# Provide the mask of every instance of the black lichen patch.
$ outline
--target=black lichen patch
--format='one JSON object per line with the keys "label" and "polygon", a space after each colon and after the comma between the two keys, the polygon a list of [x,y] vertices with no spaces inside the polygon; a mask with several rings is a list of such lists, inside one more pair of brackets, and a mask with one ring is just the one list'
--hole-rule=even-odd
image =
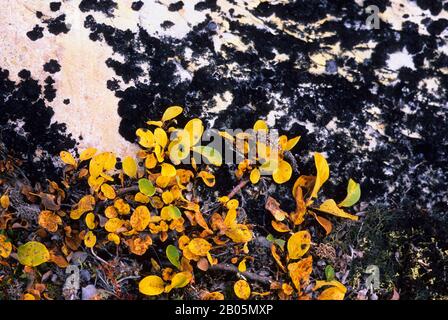
{"label": "black lichen patch", "polygon": [[45,71],[49,73],[54,74],[60,71],[61,69],[61,67],[57,60],[51,59],[50,61],[43,65],[44,72]]}
{"label": "black lichen patch", "polygon": [[165,29],[165,30],[170,28],[175,25],[174,23],[168,20],[164,21],[160,26],[164,29]]}
{"label": "black lichen patch", "polygon": [[[85,26],[91,30],[91,40],[104,41],[124,60],[108,59],[106,63],[126,83],[137,83],[124,90],[118,90],[116,78],[107,85],[120,99],[118,112],[122,119],[119,131],[128,141],[135,141],[135,131],[148,118],[158,118],[168,105],[184,105],[189,116],[213,119],[215,128],[249,128],[258,119],[267,117],[272,111],[276,112],[276,127],[291,136],[301,135],[302,139],[295,152],[302,163],[303,172],[314,172],[308,151],[326,151],[333,175],[324,192],[329,195],[342,198],[349,176],[362,183],[363,201],[383,200],[387,202],[429,208],[434,212],[448,211],[447,201],[448,179],[443,173],[448,166],[448,128],[442,124],[447,120],[446,112],[434,112],[434,105],[440,106],[446,99],[447,76],[439,70],[447,66],[448,58],[443,54],[434,53],[442,40],[437,36],[441,26],[433,26],[434,32],[430,36],[419,34],[417,25],[406,21],[401,31],[394,30],[383,21],[380,31],[363,28],[367,16],[364,10],[354,2],[341,6],[334,2],[321,1],[317,4],[304,0],[283,4],[262,3],[251,12],[260,19],[274,15],[289,23],[284,26],[286,32],[277,32],[275,25],[266,24],[271,30],[239,23],[238,19],[227,18],[231,33],[239,37],[250,49],[243,51],[225,45],[216,53],[212,37],[215,32],[208,27],[212,21],[207,20],[197,25],[183,39],[161,38],[150,35],[142,28],[136,33],[117,29],[109,25],[97,23],[92,16],[87,17]],[[314,65],[311,56],[339,42],[342,49],[349,51],[370,41],[377,43],[371,58],[359,63],[349,57],[334,57],[326,62],[326,74],[316,75],[307,71]],[[382,84],[376,71],[386,67],[390,54],[403,50],[412,54],[415,69],[402,68],[398,73],[398,82],[394,84]],[[328,15],[339,17],[312,27],[315,33],[329,32],[335,35],[313,41],[302,41],[291,35],[296,31],[294,24],[313,24]],[[229,91],[233,98],[226,109],[217,114],[209,114],[208,110],[216,105],[216,98]],[[179,76],[179,68],[185,70],[200,57],[207,61],[185,80]],[[440,87],[437,94],[422,86],[422,81],[433,77],[439,79]],[[220,10],[215,1],[204,1],[196,4],[196,10]],[[388,1],[370,1],[383,11],[390,5]],[[384,123],[384,133],[378,132],[371,123]],[[368,110],[374,107],[382,109],[379,115],[373,114]],[[350,81],[340,75],[340,69],[352,76]],[[284,61],[276,61],[276,54],[287,56]],[[417,133],[415,137],[404,135],[404,131]],[[404,113],[404,105],[411,109],[411,113]],[[184,55],[187,50],[191,51],[191,58]],[[422,68],[426,60],[430,67]]]}
{"label": "black lichen patch", "polygon": [[143,7],[144,3],[145,2],[140,1],[137,1],[133,2],[131,6],[132,10],[137,11],[138,11]]}
{"label": "black lichen patch", "polygon": [[55,18],[46,19],[42,22],[46,24],[47,24],[48,30],[51,34],[58,35],[62,33],[68,33],[70,30],[66,23],[65,22],[66,16],[67,15],[63,14]]}
{"label": "black lichen patch", "polygon": [[36,26],[31,31],[27,32],[27,36],[30,40],[35,41],[41,38],[43,38],[43,32],[44,28],[38,25],[34,25]]}
{"label": "black lichen patch", "polygon": [[51,102],[56,98],[56,94],[57,90],[55,89],[53,85],[55,82],[53,78],[49,76],[45,80],[46,85],[45,86],[44,92],[44,96],[47,101]]}
{"label": "black lichen patch", "polygon": [[61,6],[61,2],[50,2],[50,10],[54,12],[56,12],[60,10]]}
{"label": "black lichen patch", "polygon": [[80,10],[83,12],[94,11],[101,12],[107,15],[107,16],[112,17],[115,9],[117,8],[117,4],[115,1],[109,0],[82,0],[79,6]]}
{"label": "black lichen patch", "polygon": [[217,4],[217,0],[206,0],[204,1],[198,2],[195,6],[195,10],[200,11],[208,10],[209,9],[212,11],[216,11],[220,9],[220,8]]}
{"label": "black lichen patch", "polygon": [[181,10],[184,6],[184,5],[183,1],[177,1],[179,2],[172,3],[169,5],[168,10],[174,12]]}
{"label": "black lichen patch", "polygon": [[70,99],[64,99],[63,102],[65,105],[69,105],[71,103]]}
{"label": "black lichen patch", "polygon": [[57,180],[60,172],[51,159],[62,150],[67,150],[75,147],[75,143],[70,134],[66,134],[66,125],[51,121],[54,114],[53,109],[46,104],[42,97],[42,88],[38,81],[31,78],[31,74],[26,70],[22,70],[19,76],[23,79],[17,83],[10,80],[8,70],[0,69],[0,139],[5,145],[7,150],[12,151],[16,157],[25,160],[23,169],[30,180],[34,182],[49,179]]}

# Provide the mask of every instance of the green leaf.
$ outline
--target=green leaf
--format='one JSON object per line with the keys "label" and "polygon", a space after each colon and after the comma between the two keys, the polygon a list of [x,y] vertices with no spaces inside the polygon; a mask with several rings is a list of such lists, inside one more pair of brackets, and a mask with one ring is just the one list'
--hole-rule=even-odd
{"label": "green leaf", "polygon": [[223,161],[222,156],[219,151],[211,147],[207,146],[199,146],[191,148],[193,151],[198,153],[202,155],[210,164],[217,166],[221,166]]}
{"label": "green leaf", "polygon": [[325,268],[325,273],[326,279],[327,281],[331,281],[335,280],[335,273],[334,269],[331,265],[327,265]]}
{"label": "green leaf", "polygon": [[138,181],[138,184],[140,192],[148,196],[152,196],[155,194],[156,190],[156,189],[150,180],[146,179],[147,178],[143,178]]}
{"label": "green leaf", "polygon": [[180,260],[179,262],[180,256],[179,252],[177,249],[174,245],[168,245],[166,249],[166,255],[169,261],[175,266],[179,269],[180,269]]}
{"label": "green leaf", "polygon": [[271,234],[269,234],[266,238],[267,240],[276,244],[281,248],[284,249],[284,248],[286,241],[281,239],[277,239]]}
{"label": "green leaf", "polygon": [[182,214],[178,207],[171,205],[167,207],[169,208],[168,209],[172,218],[175,219],[181,218]]}
{"label": "green leaf", "polygon": [[357,203],[359,200],[361,196],[361,189],[359,184],[354,181],[354,180],[350,179],[348,184],[347,191],[347,195],[345,199],[340,203],[337,205],[340,207],[350,207]]}
{"label": "green leaf", "polygon": [[275,243],[281,248],[284,249],[284,248],[286,241],[281,239],[275,239]]}

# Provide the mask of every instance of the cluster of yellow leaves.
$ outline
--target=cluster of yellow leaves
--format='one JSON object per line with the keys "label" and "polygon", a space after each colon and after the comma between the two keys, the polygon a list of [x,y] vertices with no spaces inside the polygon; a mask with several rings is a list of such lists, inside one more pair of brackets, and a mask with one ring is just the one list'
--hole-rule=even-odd
{"label": "cluster of yellow leaves", "polygon": [[[221,135],[229,141],[234,144],[234,148],[246,157],[239,163],[236,173],[237,177],[241,177],[247,172],[252,183],[257,184],[262,176],[272,176],[275,183],[282,184],[290,180],[293,170],[289,162],[285,160],[285,153],[293,149],[300,139],[300,135],[289,140],[286,135],[279,136],[278,141],[269,141],[269,130],[267,124],[262,120],[258,120],[254,125],[252,133],[242,133],[238,134],[234,137],[222,131]],[[250,158],[251,145],[256,145],[255,156]]]}
{"label": "cluster of yellow leaves", "polygon": [[[286,245],[286,250],[277,242],[272,243],[271,252],[280,270],[288,274],[297,292],[299,298],[309,298],[301,289],[309,285],[309,278],[312,271],[312,256],[305,257],[311,245],[311,234],[306,230],[296,231],[305,220],[306,215],[312,216],[324,229],[327,235],[332,231],[332,222],[320,215],[327,214],[356,221],[358,217],[344,211],[341,207],[348,207],[354,205],[360,198],[360,186],[350,178],[346,198],[338,204],[332,199],[326,200],[318,206],[313,206],[320,190],[329,177],[329,167],[325,158],[320,153],[314,153],[314,159],[317,172],[316,176],[300,176],[294,184],[292,192],[296,203],[296,210],[289,214],[280,208],[280,203],[270,196],[267,201],[265,207],[272,215],[274,219],[271,223],[274,230],[281,234],[290,235]],[[318,299],[343,299],[346,291],[345,287],[335,279],[330,282],[318,281],[313,290],[317,290],[328,285],[331,286],[320,293]],[[281,294],[288,296],[294,293],[288,287],[286,291],[282,288]],[[296,259],[301,259],[297,262],[289,262]],[[286,268],[283,260],[289,263]]]}
{"label": "cluster of yellow leaves", "polygon": [[[141,256],[156,242],[166,245],[166,257],[175,269],[168,267],[163,268],[152,258],[152,274],[145,277],[139,282],[139,292],[149,296],[165,294],[193,283],[195,268],[204,271],[219,263],[218,258],[222,248],[231,248],[236,254],[231,261],[242,275],[247,271],[247,264],[255,259],[249,255],[248,243],[253,239],[251,227],[245,223],[238,200],[226,196],[220,197],[211,212],[204,213],[193,191],[199,182],[211,188],[216,182],[212,167],[222,165],[222,155],[215,149],[198,145],[204,132],[204,125],[200,119],[191,119],[184,127],[178,128],[176,119],[184,110],[179,106],[167,108],[160,121],[147,121],[149,128],[137,129],[136,135],[142,148],[135,157],[125,157],[117,167],[117,156],[110,152],[99,153],[94,147],[84,150],[77,158],[67,151],[60,152],[60,158],[65,164],[63,187],[50,180],[49,194],[41,192],[35,195],[41,199],[42,208],[38,220],[42,237],[56,233],[62,237],[63,245],[59,249],[64,256],[58,255],[54,249],[48,250],[43,243],[32,241],[17,247],[17,256],[20,263],[28,267],[36,267],[47,262],[52,262],[63,268],[68,265],[66,257],[83,245],[88,249],[106,246],[127,247],[133,254]],[[354,205],[360,198],[360,186],[350,178],[346,198],[338,203],[332,199],[325,200],[318,206],[314,205],[320,190],[329,177],[329,167],[324,157],[317,152],[314,157],[317,172],[315,176],[301,176],[295,181],[292,192],[296,205],[295,212],[288,213],[282,210],[279,202],[270,196],[266,203],[266,210],[273,215],[272,228],[286,239],[272,239],[271,252],[276,263],[285,276],[285,281],[272,283],[270,290],[279,290],[279,297],[309,299],[312,295],[304,289],[309,285],[312,271],[311,234],[300,227],[307,216],[313,217],[329,234],[333,226],[325,214],[355,220],[359,218],[342,209]],[[282,135],[274,144],[256,141],[256,161],[243,160],[238,166],[236,174],[239,178],[247,174],[253,184],[259,183],[262,175],[270,175],[275,183],[282,184],[290,180],[293,172],[291,165],[285,159],[286,155],[299,141],[300,137],[289,139]],[[221,133],[224,138],[232,143],[237,152],[248,156],[249,142],[255,140],[258,134],[269,134],[266,122],[260,120],[255,123],[252,134],[245,133],[234,137]],[[343,299],[347,289],[335,279],[315,282],[314,290],[320,290],[319,299]],[[91,189],[90,193],[82,196],[67,212],[61,209],[67,190],[80,183]],[[250,283],[242,279],[234,283],[234,292],[237,297],[245,300],[253,296],[266,296],[271,292],[252,292]],[[7,259],[15,248],[5,235],[0,234],[0,257]],[[225,299],[221,292],[205,292],[200,293],[201,299]],[[3,211],[10,207],[9,197],[5,194],[0,197],[0,205]],[[40,297],[39,289],[33,293],[29,292],[24,295],[24,300]],[[196,160],[198,155],[205,159],[205,164],[198,165]],[[191,166],[179,166],[186,159]],[[243,144],[238,144],[239,138],[245,139]]]}

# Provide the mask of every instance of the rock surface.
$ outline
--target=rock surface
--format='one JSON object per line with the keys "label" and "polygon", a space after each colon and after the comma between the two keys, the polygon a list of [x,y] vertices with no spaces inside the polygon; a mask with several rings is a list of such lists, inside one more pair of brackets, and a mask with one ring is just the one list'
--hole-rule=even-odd
{"label": "rock surface", "polygon": [[[63,149],[97,147],[124,155],[134,152],[135,130],[149,118],[158,118],[169,104],[184,105],[189,117],[200,117],[216,128],[247,128],[260,118],[290,135],[303,135],[296,150],[305,172],[313,170],[309,151],[325,152],[331,165],[332,177],[328,192],[338,191],[342,197],[349,176],[362,183],[363,202],[421,209],[437,215],[448,210],[448,43],[448,4],[441,1],[418,0],[336,1],[280,0],[272,1],[250,0],[245,2],[228,0],[154,1],[72,0],[50,5],[43,0],[8,1],[0,15],[0,120],[2,140],[19,154],[33,161],[29,170],[34,177],[39,177],[39,171],[57,164],[51,157]],[[371,29],[365,24],[369,14],[365,10],[370,5],[379,6],[380,29]]]}

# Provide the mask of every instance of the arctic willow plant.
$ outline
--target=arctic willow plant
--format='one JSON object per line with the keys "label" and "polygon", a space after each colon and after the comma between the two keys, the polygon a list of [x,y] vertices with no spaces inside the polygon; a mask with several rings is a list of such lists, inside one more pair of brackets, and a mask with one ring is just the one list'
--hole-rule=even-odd
{"label": "arctic willow plant", "polygon": [[[23,244],[13,244],[4,232],[0,235],[0,262],[14,264],[9,255],[17,249],[18,262],[30,268],[36,268],[45,263],[54,263],[62,269],[68,266],[67,258],[83,247],[92,251],[113,249],[117,252],[128,252],[138,256],[147,255],[151,263],[151,267],[137,285],[141,294],[149,296],[169,295],[172,290],[180,290],[196,281],[195,276],[226,261],[235,264],[242,278],[234,283],[233,290],[237,298],[246,299],[253,297],[274,295],[282,299],[344,299],[346,287],[332,276],[323,281],[316,281],[312,290],[308,290],[312,272],[311,233],[302,227],[308,216],[316,220],[328,235],[333,227],[327,215],[357,220],[357,216],[347,213],[344,208],[352,206],[360,199],[360,186],[350,179],[346,198],[338,203],[332,199],[318,201],[319,191],[329,176],[329,165],[321,154],[315,152],[316,176],[298,176],[291,191],[297,205],[295,211],[288,213],[282,210],[278,201],[269,196],[265,209],[273,215],[272,225],[275,235],[269,235],[268,240],[272,241],[271,252],[280,275],[277,281],[268,278],[269,285],[264,292],[253,292],[246,273],[257,258],[251,254],[248,244],[253,238],[252,226],[248,223],[238,200],[234,198],[238,190],[247,185],[247,177],[255,185],[262,179],[279,184],[287,182],[292,177],[293,171],[285,156],[299,141],[300,137],[289,138],[282,136],[272,145],[257,143],[257,157],[252,161],[244,160],[237,165],[236,175],[242,182],[228,195],[220,195],[214,203],[202,203],[196,191],[199,182],[211,188],[215,185],[214,167],[222,165],[222,157],[219,150],[199,145],[205,127],[200,119],[191,119],[184,127],[178,127],[176,119],[183,111],[181,107],[175,106],[167,109],[160,120],[147,121],[148,128],[137,129],[138,144],[142,147],[135,157],[125,157],[117,167],[117,158],[112,152],[99,152],[94,148],[86,149],[76,158],[67,151],[61,152],[60,158],[66,164],[61,184],[50,181],[47,191],[37,194],[41,210],[38,219],[39,226],[46,232],[39,232],[42,242],[34,241]],[[202,299],[217,299],[232,298],[232,294],[225,297],[223,292],[205,290],[198,295]],[[247,153],[247,145],[238,145],[235,137],[222,133],[223,137],[233,145],[235,152]],[[151,246],[163,249],[166,255],[165,263],[161,263],[148,250]],[[0,197],[2,214],[11,214],[8,194]],[[27,299],[40,299],[40,290],[31,289],[22,296]],[[268,131],[266,123],[260,120],[254,125],[253,132]],[[206,158],[208,163],[196,163],[194,153]],[[111,275],[111,281],[119,290],[119,282]],[[67,194],[74,189],[79,190],[69,198]],[[61,243],[52,243],[52,239],[62,239]],[[79,197],[80,190],[90,190]],[[243,137],[250,140],[254,137],[250,134]]]}

